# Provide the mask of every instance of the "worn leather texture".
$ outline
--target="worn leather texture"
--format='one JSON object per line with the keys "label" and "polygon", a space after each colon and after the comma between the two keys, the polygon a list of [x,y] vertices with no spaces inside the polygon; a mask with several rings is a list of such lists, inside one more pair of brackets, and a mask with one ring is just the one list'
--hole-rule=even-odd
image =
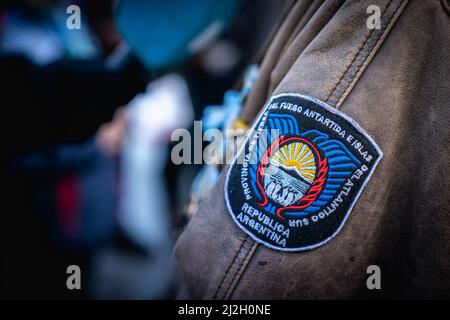
{"label": "worn leather texture", "polygon": [[[281,25],[261,64],[261,74],[245,106],[244,117],[252,121],[272,94],[289,92],[309,95],[324,101],[348,115],[373,137],[383,152],[384,157],[365,188],[340,233],[332,240],[319,248],[299,253],[283,253],[257,244],[235,225],[227,211],[224,199],[224,177],[228,168],[224,169],[220,180],[202,204],[177,242],[175,255],[191,297],[203,299],[324,299],[357,298],[450,298],[450,9],[446,0],[364,0],[334,1],[297,1]],[[376,264],[381,268],[381,290],[367,290],[367,266]],[[367,6],[377,4],[381,10],[381,29],[369,30],[366,25]]]}

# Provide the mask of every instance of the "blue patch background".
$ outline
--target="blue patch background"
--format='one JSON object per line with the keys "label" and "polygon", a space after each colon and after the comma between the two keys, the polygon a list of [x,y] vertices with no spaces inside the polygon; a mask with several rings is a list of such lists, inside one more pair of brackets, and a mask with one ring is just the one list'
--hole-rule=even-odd
{"label": "blue patch background", "polygon": [[[301,211],[291,212],[286,212],[285,216],[304,216],[318,211],[326,205],[343,185],[348,177],[352,175],[354,171],[361,162],[338,140],[330,139],[328,135],[317,130],[309,130],[301,134],[299,133],[302,131],[293,115],[269,114],[267,120],[267,139],[259,139],[257,147],[251,158],[251,163],[249,170],[253,190],[259,201],[263,200],[261,193],[256,184],[256,175],[258,166],[261,159],[267,150],[268,146],[274,141],[276,137],[270,137],[270,130],[278,129],[280,136],[287,135],[291,135],[303,137],[314,143],[323,153],[328,159],[328,167],[327,180],[325,186],[317,200],[310,206]],[[270,203],[264,208],[269,212],[275,215],[276,207]]]}

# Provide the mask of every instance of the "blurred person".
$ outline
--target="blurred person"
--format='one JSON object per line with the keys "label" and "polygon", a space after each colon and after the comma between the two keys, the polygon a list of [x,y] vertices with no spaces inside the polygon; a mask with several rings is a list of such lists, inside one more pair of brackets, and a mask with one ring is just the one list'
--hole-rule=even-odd
{"label": "blurred person", "polygon": [[[57,31],[47,28],[47,7],[41,3],[30,19],[17,13],[6,15],[6,26],[18,21],[19,28],[3,28],[2,49],[9,52],[3,55],[2,71],[13,76],[8,88],[7,103],[27,109],[25,113],[16,108],[8,111],[8,117],[16,123],[23,134],[12,136],[5,149],[8,156],[10,192],[14,194],[19,184],[27,187],[27,193],[18,193],[10,199],[16,212],[33,214],[41,210],[42,216],[37,215],[25,225],[33,230],[19,241],[6,232],[5,239],[14,239],[14,245],[6,247],[4,275],[11,279],[3,289],[5,296],[75,297],[63,287],[65,274],[52,276],[70,263],[78,263],[87,266],[88,281],[83,284],[93,298],[157,298],[166,293],[172,281],[170,254],[172,246],[170,223],[162,166],[166,164],[168,133],[175,127],[181,126],[180,120],[190,120],[188,103],[177,101],[176,89],[184,96],[183,81],[173,79],[156,82],[145,98],[139,98],[147,107],[133,107],[134,102],[117,114],[113,122],[101,126],[95,141],[89,139],[99,126],[110,118],[118,106],[125,105],[143,85],[141,67],[134,59],[128,59],[117,65],[115,54],[121,56],[123,45],[112,51],[118,38],[110,29],[112,25],[109,15],[98,11],[103,5],[89,5],[95,12],[87,11],[105,52],[91,51],[96,42],[79,46],[80,41],[89,41],[87,37],[74,39],[73,34],[61,28],[61,15],[50,7]],[[186,34],[178,33],[183,46],[197,36],[196,44],[187,51],[169,50],[156,41],[157,46],[144,53],[134,50],[151,70],[163,74],[175,64],[180,63],[212,41],[233,16],[237,6],[219,4],[227,10],[206,13],[201,19],[187,25]],[[42,256],[42,262],[38,271],[42,276],[32,281],[25,276],[15,287],[13,283],[36,253]],[[39,34],[43,49],[37,55],[28,41],[14,42],[15,35]],[[226,18],[222,25],[212,24],[213,37],[201,33],[217,12]],[[174,90],[163,111],[184,105],[184,109],[170,115],[161,112],[158,100],[168,96]],[[109,243],[112,213],[118,219],[119,239]],[[56,245],[47,243],[48,219],[52,228],[56,228]],[[4,226],[12,231],[19,229],[22,218],[15,216]],[[112,177],[115,167],[101,151],[120,159],[116,178]],[[26,244],[36,233],[44,238],[25,250]],[[157,28],[153,29],[164,37],[175,30],[166,25],[166,29]],[[161,58],[156,65],[148,62],[148,54]],[[47,217],[52,210],[47,206],[54,205],[59,217]],[[133,38],[126,38],[130,48],[135,49]],[[198,2],[198,6],[211,7],[211,2]],[[177,3],[179,13],[184,14],[183,3]],[[104,64],[101,58],[108,53],[113,53]],[[148,117],[151,123],[136,121],[141,117]],[[162,16],[160,22],[165,25],[168,16]],[[128,23],[140,21],[132,15]],[[28,91],[26,95],[18,94],[23,89]],[[16,53],[25,51],[27,58]],[[81,258],[75,255],[81,247]],[[38,289],[46,282],[45,290]],[[5,127],[5,134],[13,128]],[[57,251],[55,258],[48,257]],[[43,12],[45,24],[40,18]],[[30,104],[38,108],[28,108]]]}
{"label": "blurred person", "polygon": [[[105,299],[157,299],[173,297],[178,280],[172,255],[174,241],[172,229],[173,222],[171,218],[167,185],[164,169],[168,160],[168,143],[172,130],[189,125],[192,120],[192,111],[189,91],[183,78],[179,75],[169,74],[152,81],[145,92],[135,97],[117,116],[114,124],[101,128],[101,145],[111,151],[120,149],[120,171],[119,175],[120,195],[118,202],[117,222],[127,237],[129,244],[134,244],[134,250],[125,250],[119,246],[107,246],[96,254],[90,268],[96,280],[92,285],[93,297]],[[125,128],[126,134],[120,137]]]}
{"label": "blurred person", "polygon": [[[175,268],[171,253],[174,242],[172,228],[173,196],[175,192],[169,192],[167,186],[171,183],[177,185],[181,180],[172,180],[173,170],[164,170],[168,162],[168,145],[171,131],[176,128],[189,126],[192,119],[190,94],[184,77],[173,73],[195,53],[200,53],[222,32],[236,8],[232,3],[218,2],[199,1],[188,7],[184,1],[174,1],[163,3],[148,1],[137,2],[129,1],[119,1],[116,14],[119,29],[130,47],[154,74],[160,75],[150,85],[145,93],[138,96],[128,104],[112,126],[103,126],[100,131],[99,141],[102,146],[111,151],[120,150],[120,196],[117,217],[118,224],[127,238],[127,242],[134,245],[134,250],[126,250],[119,246],[107,246],[96,255],[91,269],[97,280],[93,285],[94,298],[115,298],[134,299],[174,297],[174,284]],[[152,20],[154,29],[141,28]],[[172,15],[176,15],[181,18],[175,21]]]}
{"label": "blurred person", "polygon": [[[125,56],[117,62],[105,64],[101,58],[108,53],[94,43],[87,24],[83,24],[82,32],[66,32],[65,27],[65,7],[39,2],[35,6],[23,7],[19,6],[3,12],[0,42],[0,71],[9,78],[3,85],[2,100],[6,122],[2,129],[2,136],[7,138],[2,148],[3,176],[7,186],[5,208],[9,209],[2,224],[2,255],[1,293],[2,297],[55,298],[86,297],[86,291],[70,292],[66,287],[66,268],[73,263],[83,267],[89,265],[89,256],[94,248],[106,241],[110,242],[115,231],[114,215],[115,209],[115,167],[113,161],[100,152],[92,138],[100,125],[110,120],[117,107],[127,103],[137,93],[145,88],[148,79],[140,63],[129,55]],[[83,279],[83,287],[90,275],[87,270]],[[35,275],[28,272],[30,265],[35,269]]]}

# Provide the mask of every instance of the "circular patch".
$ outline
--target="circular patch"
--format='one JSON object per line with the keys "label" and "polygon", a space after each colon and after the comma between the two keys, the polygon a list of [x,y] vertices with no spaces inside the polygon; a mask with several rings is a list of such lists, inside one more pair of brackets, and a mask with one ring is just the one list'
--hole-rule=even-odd
{"label": "circular patch", "polygon": [[282,94],[272,97],[253,127],[250,135],[230,166],[225,183],[225,196],[228,210],[236,224],[255,240],[271,248],[284,251],[300,251],[315,248],[325,243],[335,236],[342,227],[361,192],[382,157],[382,152],[371,138],[352,119],[322,102],[310,97],[294,94]]}

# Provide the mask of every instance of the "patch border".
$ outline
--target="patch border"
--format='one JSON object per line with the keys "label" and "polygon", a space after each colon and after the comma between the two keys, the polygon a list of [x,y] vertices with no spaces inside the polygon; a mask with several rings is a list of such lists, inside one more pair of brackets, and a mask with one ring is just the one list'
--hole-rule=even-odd
{"label": "patch border", "polygon": [[313,97],[301,94],[291,93],[281,93],[272,96],[259,114],[257,119],[253,124],[249,131],[253,133],[262,116],[273,100],[282,97],[299,97],[317,104],[330,112],[343,118],[347,121],[361,134],[368,139],[379,154],[379,156],[369,173],[364,182],[359,189],[344,217],[341,223],[334,233],[323,241],[316,243],[312,245],[294,248],[286,248],[278,247],[258,238],[252,233],[246,229],[238,222],[231,207],[227,192],[230,173],[237,160],[238,156],[249,142],[250,136],[247,137],[245,141],[234,156],[233,160],[229,166],[225,179],[224,188],[224,192],[225,200],[228,212],[236,225],[256,242],[261,244],[271,249],[284,252],[300,252],[314,249],[327,243],[339,234],[358,200],[368,181],[371,179],[372,175],[383,157],[383,153],[372,137],[353,119],[339,110]]}

